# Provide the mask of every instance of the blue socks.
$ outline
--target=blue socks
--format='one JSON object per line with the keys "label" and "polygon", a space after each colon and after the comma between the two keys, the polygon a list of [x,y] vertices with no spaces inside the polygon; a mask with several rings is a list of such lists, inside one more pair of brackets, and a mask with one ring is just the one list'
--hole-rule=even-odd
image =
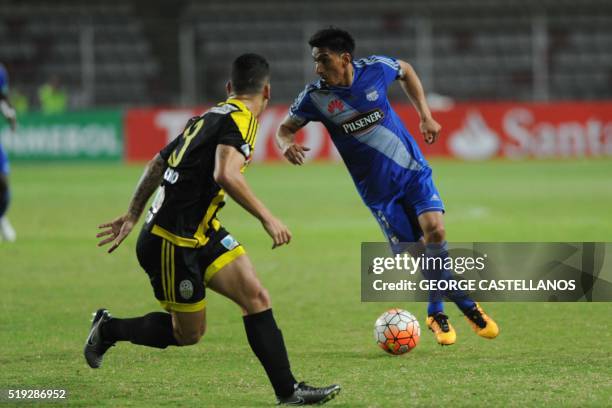
{"label": "blue socks", "polygon": [[[464,291],[460,290],[446,291],[435,290],[429,292],[428,316],[443,311],[443,297],[445,296],[451,300],[464,312],[465,312],[475,307],[475,302]],[[426,257],[441,259],[442,268],[435,268],[429,269],[423,268],[422,272],[425,278],[429,280],[451,280],[455,279],[452,274],[452,271],[443,267],[445,261],[448,257],[447,242],[439,244],[425,244],[425,253]],[[440,262],[434,262],[437,264]]]}

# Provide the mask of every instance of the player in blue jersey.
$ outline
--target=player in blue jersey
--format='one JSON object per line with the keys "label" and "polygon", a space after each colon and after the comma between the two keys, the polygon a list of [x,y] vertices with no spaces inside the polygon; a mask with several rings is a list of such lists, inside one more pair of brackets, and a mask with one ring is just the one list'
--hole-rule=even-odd
{"label": "player in blue jersey", "polygon": [[[8,180],[9,170],[8,158],[0,142],[0,238],[7,241],[14,241],[16,237],[15,231],[8,220],[5,216],[10,200],[10,193]],[[9,124],[13,132],[16,128],[16,114],[15,109],[10,104],[8,96],[8,75],[4,66],[0,62],[0,111]]]}
{"label": "player in blue jersey", "polygon": [[[308,148],[295,143],[295,133],[310,121],[318,121],[324,124],[352,177],[360,196],[376,218],[394,251],[400,252],[400,242],[423,242],[426,256],[447,258],[447,252],[443,219],[444,205],[432,180],[432,171],[415,141],[391,106],[387,96],[387,87],[397,79],[419,114],[421,131],[427,143],[435,143],[442,127],[432,118],[421,83],[413,68],[407,62],[384,56],[374,56],[353,60],[355,42],[348,32],[335,28],[328,28],[319,31],[312,36],[309,42],[319,80],[308,85],[291,106],[288,116],[279,127],[276,137],[285,157],[293,164],[302,165]],[[456,334],[443,309],[443,295],[454,301],[461,310],[476,333],[485,338],[495,338],[499,331],[497,324],[463,291],[430,292],[427,324],[440,344],[449,345],[455,342]],[[422,271],[427,279],[454,279],[451,271],[443,269]]]}

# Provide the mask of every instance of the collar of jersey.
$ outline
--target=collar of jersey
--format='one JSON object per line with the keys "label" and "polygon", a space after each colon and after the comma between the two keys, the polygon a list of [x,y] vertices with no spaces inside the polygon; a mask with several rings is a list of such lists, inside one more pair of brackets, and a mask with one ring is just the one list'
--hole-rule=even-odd
{"label": "collar of jersey", "polygon": [[252,116],[252,113],[246,106],[243,102],[238,99],[233,98],[229,98],[224,102],[231,104],[233,104],[239,107],[241,110],[249,112]]}

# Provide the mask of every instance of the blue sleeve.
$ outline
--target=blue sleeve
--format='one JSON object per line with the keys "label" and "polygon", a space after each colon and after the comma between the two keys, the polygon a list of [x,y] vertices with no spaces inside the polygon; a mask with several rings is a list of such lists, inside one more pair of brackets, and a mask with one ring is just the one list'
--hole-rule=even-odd
{"label": "blue sleeve", "polygon": [[397,60],[391,57],[374,55],[370,58],[376,62],[382,71],[384,79],[384,82],[386,86],[390,85],[391,83],[399,78],[401,74],[401,68]]}
{"label": "blue sleeve", "polygon": [[290,107],[289,112],[289,116],[297,122],[301,126],[305,126],[308,122],[313,121],[319,120],[318,112],[313,105],[308,92],[308,85],[298,96]]}
{"label": "blue sleeve", "polygon": [[3,66],[0,63],[0,94],[3,95],[8,95],[8,78],[7,73]]}

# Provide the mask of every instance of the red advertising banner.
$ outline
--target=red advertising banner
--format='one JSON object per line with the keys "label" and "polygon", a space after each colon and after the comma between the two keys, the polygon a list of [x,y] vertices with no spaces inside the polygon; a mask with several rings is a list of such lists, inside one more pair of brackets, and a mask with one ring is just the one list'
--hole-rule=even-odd
{"label": "red advertising banner", "polygon": [[[425,145],[418,131],[418,116],[410,105],[393,105],[399,116],[420,145],[426,157],[437,156],[453,157],[468,160],[481,160],[498,157],[514,159],[531,158],[612,157],[612,102],[564,103],[497,103],[457,104],[446,110],[433,112],[434,117],[443,127],[440,139],[433,145]],[[204,108],[190,109],[137,109],[127,110],[125,122],[126,160],[131,161],[148,160],[166,144],[179,134],[190,117],[203,112]],[[287,106],[275,106],[267,109],[261,117],[254,160],[279,160],[282,156],[275,145],[274,134],[287,112]],[[308,160],[339,160],[338,155],[324,127],[319,123],[310,123],[298,133],[298,141],[310,147]]]}
{"label": "red advertising banner", "polygon": [[200,109],[181,110],[175,109],[130,109],[126,111],[124,128],[125,134],[125,156],[128,161],[146,161],[151,159],[162,148],[175,137],[181,133],[186,123],[191,117],[202,113],[205,109]]}
{"label": "red advertising banner", "polygon": [[[435,118],[444,126],[441,142],[423,149],[426,155],[444,155],[469,160],[480,160],[498,157],[514,159],[531,158],[555,158],[612,156],[612,102],[583,103],[532,103],[528,104],[502,103],[458,104],[448,111],[434,112]],[[411,132],[418,131],[418,124],[414,120],[405,120],[411,113],[402,108],[402,117]]]}

